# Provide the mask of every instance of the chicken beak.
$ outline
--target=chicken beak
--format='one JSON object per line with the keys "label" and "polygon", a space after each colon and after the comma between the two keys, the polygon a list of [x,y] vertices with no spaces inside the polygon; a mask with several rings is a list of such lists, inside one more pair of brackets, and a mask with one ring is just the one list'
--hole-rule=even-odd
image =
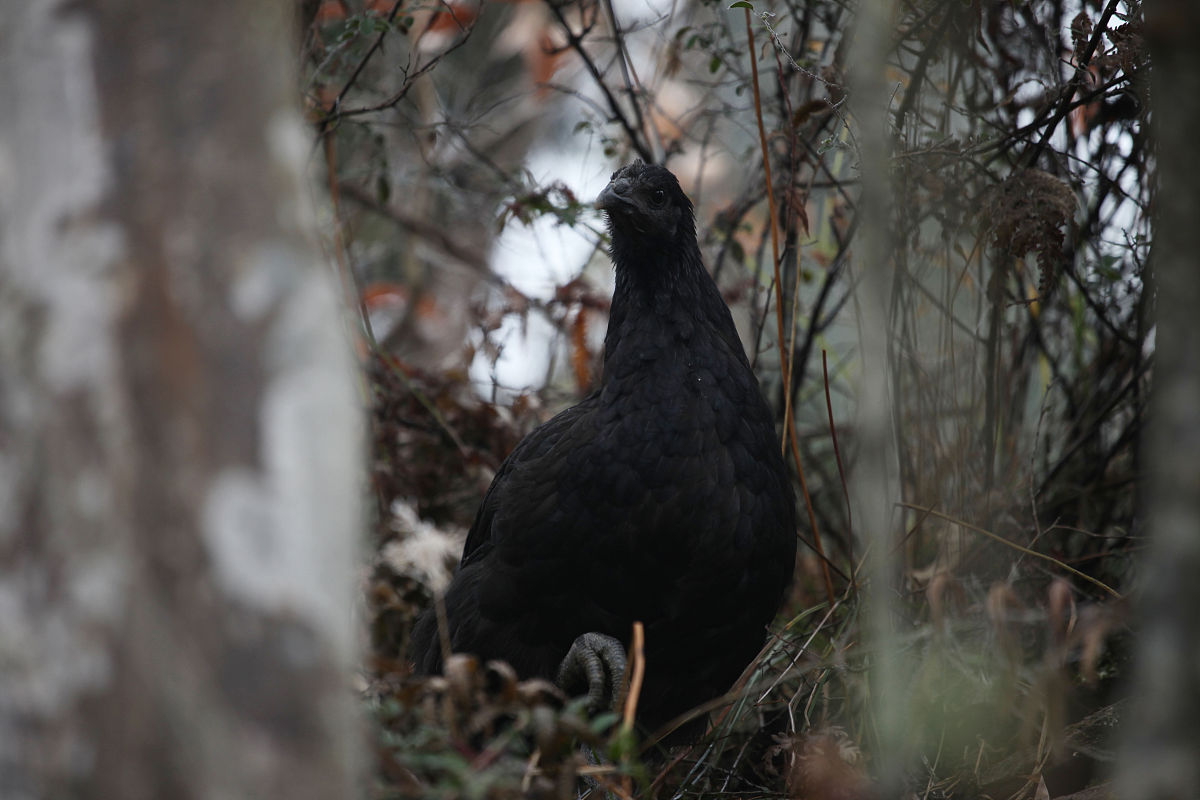
{"label": "chicken beak", "polygon": [[619,179],[610,182],[600,194],[594,203],[596,209],[610,212],[630,204],[629,199],[625,196],[630,188],[628,180]]}
{"label": "chicken beak", "polygon": [[611,182],[602,191],[598,196],[593,204],[595,209],[600,210],[609,210],[617,201],[617,197],[613,189]]}

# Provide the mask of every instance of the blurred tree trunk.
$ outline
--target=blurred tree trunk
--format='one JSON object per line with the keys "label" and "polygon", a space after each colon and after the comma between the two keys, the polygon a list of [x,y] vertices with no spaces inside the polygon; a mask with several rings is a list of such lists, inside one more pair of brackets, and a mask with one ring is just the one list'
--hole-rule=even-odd
{"label": "blurred tree trunk", "polygon": [[354,656],[351,611],[359,491],[360,435],[352,365],[331,279],[304,235],[309,223],[302,172],[309,142],[294,108],[292,37],[281,3],[245,0],[179,4],[148,0],[101,0],[89,3],[36,0],[10,5],[0,26],[0,306],[0,797],[15,798],[341,798],[353,795],[356,730],[347,679]]}
{"label": "blurred tree trunk", "polygon": [[1145,494],[1151,551],[1142,567],[1143,597],[1140,610],[1138,661],[1119,788],[1121,798],[1191,798],[1200,794],[1200,386],[1200,328],[1195,319],[1200,300],[1200,149],[1196,148],[1200,121],[1200,10],[1193,0],[1161,0],[1146,5],[1146,22],[1153,63],[1153,118],[1159,168],[1153,265],[1158,309],[1152,410],[1144,444],[1147,481]]}
{"label": "blurred tree trunk", "polygon": [[855,248],[855,269],[862,278],[857,291],[858,332],[861,343],[861,372],[857,384],[856,432],[860,450],[850,480],[854,519],[866,558],[868,621],[871,653],[870,681],[877,746],[876,774],[881,798],[902,795],[904,752],[904,696],[895,615],[899,597],[895,552],[895,504],[897,500],[896,452],[888,389],[893,369],[887,338],[895,264],[888,212],[894,205],[889,177],[892,145],[887,110],[889,97],[884,75],[894,8],[892,0],[867,0],[859,5],[854,27],[851,107],[857,130],[860,188],[856,209],[863,227]]}

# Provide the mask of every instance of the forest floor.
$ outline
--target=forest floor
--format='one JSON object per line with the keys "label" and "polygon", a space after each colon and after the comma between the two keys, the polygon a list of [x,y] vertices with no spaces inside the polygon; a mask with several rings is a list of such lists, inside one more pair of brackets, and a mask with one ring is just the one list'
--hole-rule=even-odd
{"label": "forest floor", "polygon": [[[377,729],[375,797],[484,798],[662,797],[781,797],[829,800],[879,797],[880,733],[871,691],[873,654],[862,633],[860,588],[847,583],[830,604],[816,556],[801,554],[794,587],[764,649],[729,694],[710,705],[707,733],[693,745],[664,748],[656,742],[663,732],[643,732],[625,722],[636,692],[611,713],[589,718],[581,703],[541,680],[522,681],[504,664],[456,656],[438,678],[412,678],[405,654],[411,624],[452,570],[479,499],[498,463],[540,416],[533,401],[501,410],[478,399],[463,376],[429,377],[380,358],[373,366],[375,458],[374,487],[379,504],[373,554],[364,584],[371,649],[364,699]],[[896,755],[905,797],[1015,800],[1106,798],[1113,742],[1123,711],[1120,693],[1130,638],[1125,626],[1125,603],[1036,559],[1017,560],[1002,546],[981,536],[955,570],[908,571],[894,615],[900,632],[891,661],[900,673],[904,727]]]}

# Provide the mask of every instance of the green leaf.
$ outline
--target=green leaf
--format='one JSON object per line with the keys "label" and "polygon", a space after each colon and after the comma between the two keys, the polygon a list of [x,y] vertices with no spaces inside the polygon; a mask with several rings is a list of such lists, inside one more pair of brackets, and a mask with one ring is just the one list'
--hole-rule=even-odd
{"label": "green leaf", "polygon": [[620,721],[620,716],[614,712],[606,712],[598,715],[590,721],[590,727],[593,733],[601,736]]}
{"label": "green leaf", "polygon": [[1119,281],[1121,277],[1121,273],[1119,269],[1119,260],[1112,256],[1102,256],[1100,261],[1094,265],[1095,270],[1097,274],[1111,282]]}
{"label": "green leaf", "polygon": [[709,63],[709,73],[716,73],[720,68],[722,64],[721,60],[719,56],[714,55],[711,59]]}
{"label": "green leaf", "polygon": [[729,250],[732,257],[740,264],[745,264],[745,254],[744,247],[735,239],[729,239]]}

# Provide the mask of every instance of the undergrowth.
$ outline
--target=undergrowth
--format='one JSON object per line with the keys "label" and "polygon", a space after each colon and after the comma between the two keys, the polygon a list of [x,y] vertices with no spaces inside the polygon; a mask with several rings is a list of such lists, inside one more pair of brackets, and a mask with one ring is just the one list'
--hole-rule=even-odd
{"label": "undergrowth", "polygon": [[[413,617],[429,600],[425,574],[413,574],[411,561],[396,567],[381,559],[372,574],[375,674],[365,701],[378,725],[376,797],[556,797],[593,796],[668,797],[751,796],[807,798],[871,797],[875,732],[868,674],[873,654],[861,631],[859,590],[848,584],[833,605],[818,598],[823,582],[816,571],[799,582],[762,651],[730,693],[711,704],[705,736],[691,746],[659,747],[654,732],[624,730],[618,711],[589,720],[581,706],[544,681],[519,681],[506,665],[456,656],[441,678],[410,678],[403,654]],[[1009,561],[1010,572],[1003,581],[941,572],[927,579],[912,576],[910,597],[895,606],[906,703],[908,784],[912,797],[1031,797],[1041,781],[1058,793],[1082,788],[1103,775],[1109,756],[1108,735],[1121,714],[1114,692],[1125,665],[1124,604],[1099,590],[1089,596],[1033,560]],[[459,396],[468,408],[444,408],[444,424],[473,418],[489,405],[417,374],[376,383],[377,480],[389,487],[398,426],[407,426],[402,452],[441,454],[442,462],[428,458],[398,459],[405,468],[430,473],[428,484],[416,473],[405,485],[439,486],[427,501],[433,508],[452,508],[461,489],[431,477],[451,473],[461,457],[453,448],[435,446],[448,435],[430,416],[431,397]],[[380,547],[414,532],[390,527],[379,532]],[[474,505],[464,501],[452,517],[467,522]],[[379,361],[377,376],[404,368],[392,362]],[[458,556],[451,546],[442,553],[449,563]],[[501,437],[516,439],[520,426]]]}
{"label": "undergrowth", "polygon": [[[865,622],[864,537],[847,478],[866,457],[855,427],[864,325],[886,330],[894,488],[890,662],[902,691],[904,791],[914,798],[1039,798],[1102,790],[1132,634],[1125,621],[1142,539],[1138,445],[1154,363],[1149,218],[1156,166],[1148,144],[1148,65],[1138,0],[1071,3],[1064,0],[919,0],[898,5],[887,57],[891,292],[885,320],[858,314],[859,159],[846,60],[856,7],[841,0],[678,3],[656,15],[622,19],[602,0],[512,3],[312,2],[302,31],[306,97],[333,211],[326,243],[354,308],[373,412],[372,486],[377,510],[363,592],[369,651],[365,703],[377,725],[377,796],[452,797],[872,797],[883,737],[870,675],[879,658]],[[676,171],[695,202],[704,258],[726,295],[779,424],[803,503],[794,587],[757,660],[710,712],[707,733],[691,747],[662,748],[651,731],[629,730],[624,706],[595,721],[547,684],[521,682],[502,666],[458,661],[448,677],[413,680],[404,654],[410,624],[444,583],[493,470],[525,433],[594,386],[608,303],[598,219],[565,183],[529,172],[530,155],[581,142],[571,159],[660,160]],[[523,228],[578,234],[591,244],[572,277],[539,294],[488,270],[505,234]],[[541,326],[550,355],[539,389],[504,386],[500,368],[515,334]]]}

